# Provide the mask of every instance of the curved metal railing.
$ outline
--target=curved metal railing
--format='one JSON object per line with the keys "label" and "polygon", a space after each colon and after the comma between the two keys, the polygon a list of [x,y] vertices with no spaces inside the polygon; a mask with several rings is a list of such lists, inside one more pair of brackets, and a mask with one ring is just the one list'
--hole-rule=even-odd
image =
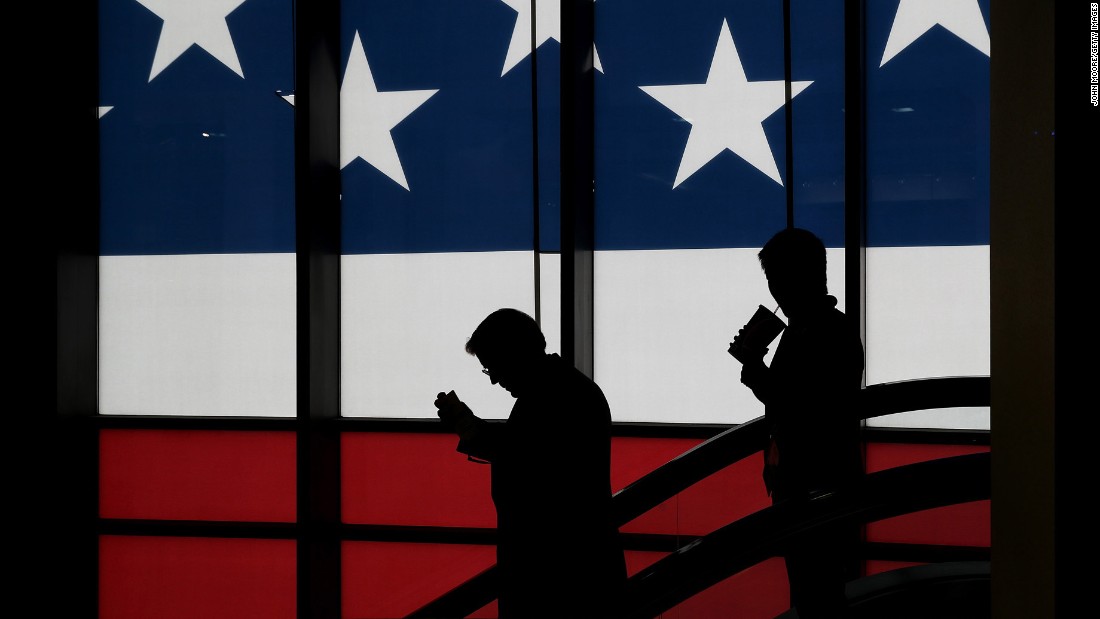
{"label": "curved metal railing", "polygon": [[[732,464],[759,451],[765,437],[764,421],[761,417],[722,432],[678,456],[617,492],[613,498],[617,525],[622,526],[702,480]],[[861,390],[859,407],[855,413],[861,420],[902,412],[958,407],[989,406],[989,376],[967,376],[917,379],[871,385]],[[465,617],[496,599],[496,567],[492,566],[469,580],[408,615],[408,619]],[[745,527],[764,526],[756,523],[761,519],[789,517],[800,513],[794,505],[777,510],[778,504],[736,521],[711,535],[727,530],[738,531]],[[728,533],[715,538],[708,536],[686,546],[657,564],[667,566],[690,547],[696,547],[706,539],[709,548]],[[646,571],[631,577],[632,584],[654,577]],[[814,505],[832,505],[847,499],[826,499]],[[951,475],[968,475],[968,471],[959,471]],[[814,514],[805,514],[812,523]],[[934,467],[928,470],[942,472]]]}
{"label": "curved metal railing", "polygon": [[783,548],[818,527],[839,522],[870,522],[917,511],[990,498],[990,454],[986,452],[944,458],[892,468],[867,475],[860,487],[820,494],[804,500],[784,501],[746,516],[684,546],[630,578],[622,615],[623,619],[650,619],[734,574],[774,556],[783,554]]}

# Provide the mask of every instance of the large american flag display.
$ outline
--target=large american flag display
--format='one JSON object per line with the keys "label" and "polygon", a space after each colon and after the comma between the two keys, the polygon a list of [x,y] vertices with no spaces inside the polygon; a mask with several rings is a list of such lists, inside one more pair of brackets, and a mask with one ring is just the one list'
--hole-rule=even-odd
{"label": "large american flag display", "polygon": [[[791,169],[787,169],[783,3],[748,0],[595,0],[595,377],[608,395],[615,421],[736,424],[762,415],[762,407],[738,381],[739,365],[726,352],[729,341],[759,303],[774,307],[755,253],[786,221],[787,191],[793,192],[795,224],[815,231],[829,246],[829,286],[845,308],[844,273],[845,97],[843,0],[791,0]],[[345,0],[341,5],[340,76],[342,259],[342,411],[356,417],[434,418],[434,393],[453,388],[483,417],[506,416],[511,399],[486,381],[462,346],[480,319],[497,307],[510,306],[539,314],[553,351],[560,341],[559,2],[519,0]],[[100,410],[112,414],[291,416],[295,415],[295,208],[294,155],[294,4],[288,0],[101,0],[100,43],[101,227]],[[871,0],[866,3],[867,236],[865,313],[868,384],[930,376],[989,374],[989,0]],[[988,429],[988,411],[952,410],[881,422],[908,426]]]}

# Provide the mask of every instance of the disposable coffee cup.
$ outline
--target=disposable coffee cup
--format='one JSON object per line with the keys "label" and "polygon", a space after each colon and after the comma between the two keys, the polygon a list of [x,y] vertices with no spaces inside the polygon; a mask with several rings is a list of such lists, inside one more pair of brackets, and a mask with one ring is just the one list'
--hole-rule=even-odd
{"label": "disposable coffee cup", "polygon": [[771,343],[787,325],[770,310],[760,304],[756,311],[745,325],[736,343],[732,343],[729,350],[730,354],[743,363],[749,360],[762,358]]}

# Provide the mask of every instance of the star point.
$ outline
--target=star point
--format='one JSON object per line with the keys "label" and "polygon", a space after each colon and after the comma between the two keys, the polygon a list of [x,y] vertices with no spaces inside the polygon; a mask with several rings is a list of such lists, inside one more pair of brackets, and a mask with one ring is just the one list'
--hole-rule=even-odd
{"label": "star point", "polygon": [[163,20],[162,27],[148,81],[150,82],[184,53],[193,46],[198,46],[243,78],[244,74],[238,58],[226,18],[246,0],[195,0],[188,2],[180,2],[173,0],[136,0]]}
{"label": "star point", "polygon": [[410,189],[402,167],[391,131],[439,90],[378,91],[358,31],[356,31],[341,89],[341,170],[359,157],[406,189]]}
{"label": "star point", "polygon": [[[517,12],[517,16],[501,74],[502,78],[531,53],[531,0],[499,0]],[[536,3],[536,26],[535,49],[550,39],[560,42],[560,0],[542,0]],[[604,70],[597,51],[593,44],[593,64],[595,69],[603,74]]]}
{"label": "star point", "polygon": [[990,57],[990,36],[983,16],[977,0],[900,0],[880,64],[880,68],[936,25],[940,25],[986,55]]}
{"label": "star point", "polygon": [[[531,53],[531,8],[532,4],[530,0],[500,0],[518,13],[501,74],[502,77]],[[547,0],[536,3],[535,25],[536,31],[534,44],[536,49],[550,39],[560,42],[560,0]]]}

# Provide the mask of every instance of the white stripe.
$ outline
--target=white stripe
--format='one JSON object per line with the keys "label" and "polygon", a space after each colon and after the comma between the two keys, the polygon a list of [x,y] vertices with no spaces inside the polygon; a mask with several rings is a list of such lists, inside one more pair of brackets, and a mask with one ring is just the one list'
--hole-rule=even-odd
{"label": "white stripe", "polygon": [[[988,246],[926,247],[869,248],[866,255],[866,280],[867,380],[868,384],[930,377],[979,375],[988,376],[990,372],[990,275]],[[951,409],[897,415],[873,421],[871,425],[905,427],[960,429],[989,429],[989,410],[983,409]]]}
{"label": "white stripe", "polygon": [[[100,344],[100,412],[107,414],[293,416],[295,412],[295,325],[294,256],[290,254],[101,257]],[[595,260],[596,378],[609,397],[616,421],[691,423],[739,423],[762,415],[762,407],[738,381],[739,365],[726,352],[729,340],[758,304],[774,307],[753,249],[597,252]],[[477,361],[463,351],[465,340],[484,316],[502,306],[534,311],[532,252],[487,253],[344,256],[343,261],[343,412],[348,416],[434,418],[433,397],[438,390],[455,389],[484,417],[504,418],[514,400],[480,374]],[[867,380],[869,384],[934,376],[989,374],[989,286],[988,247],[872,248],[867,253]],[[989,429],[988,409],[955,409],[893,416],[873,421],[874,426]],[[541,256],[542,318],[550,352],[560,351],[560,256]],[[829,250],[830,289],[843,305],[843,252]]]}
{"label": "white stripe", "polygon": [[544,254],[540,255],[540,290],[541,326],[547,341],[548,350],[559,352],[561,348],[561,258],[560,254]]}
{"label": "white stripe", "polygon": [[100,257],[99,409],[102,414],[200,415],[207,416],[294,416],[296,408],[295,261],[294,254],[228,254],[224,255],[110,256]]}
{"label": "white stripe", "polygon": [[[754,249],[597,252],[596,259],[596,378],[610,398],[616,421],[691,423],[741,423],[763,414],[763,407],[739,381],[740,365],[725,352],[729,341],[759,303],[775,309]],[[870,249],[867,254],[867,374],[867,384],[943,376],[989,374],[989,320],[988,247],[930,247],[922,248]],[[989,429],[988,408],[926,411],[875,419],[870,425],[920,428]],[[841,249],[828,250],[828,286],[844,310],[844,255]]]}
{"label": "white stripe", "polygon": [[[741,366],[727,351],[731,339],[760,304],[776,309],[757,257],[758,249],[727,249],[632,251],[598,251],[595,258],[595,313],[596,379],[608,395],[616,421],[725,424],[746,422],[763,414],[763,406],[739,380]],[[828,276],[831,289],[843,310],[843,250],[828,251]]]}
{"label": "white stripe", "polygon": [[351,417],[407,418],[436,418],[433,403],[437,392],[453,390],[480,416],[487,418],[506,418],[515,400],[481,373],[477,359],[464,351],[465,342],[483,318],[496,309],[510,306],[534,315],[534,278],[533,251],[430,254],[343,255],[342,259],[342,414]]}

